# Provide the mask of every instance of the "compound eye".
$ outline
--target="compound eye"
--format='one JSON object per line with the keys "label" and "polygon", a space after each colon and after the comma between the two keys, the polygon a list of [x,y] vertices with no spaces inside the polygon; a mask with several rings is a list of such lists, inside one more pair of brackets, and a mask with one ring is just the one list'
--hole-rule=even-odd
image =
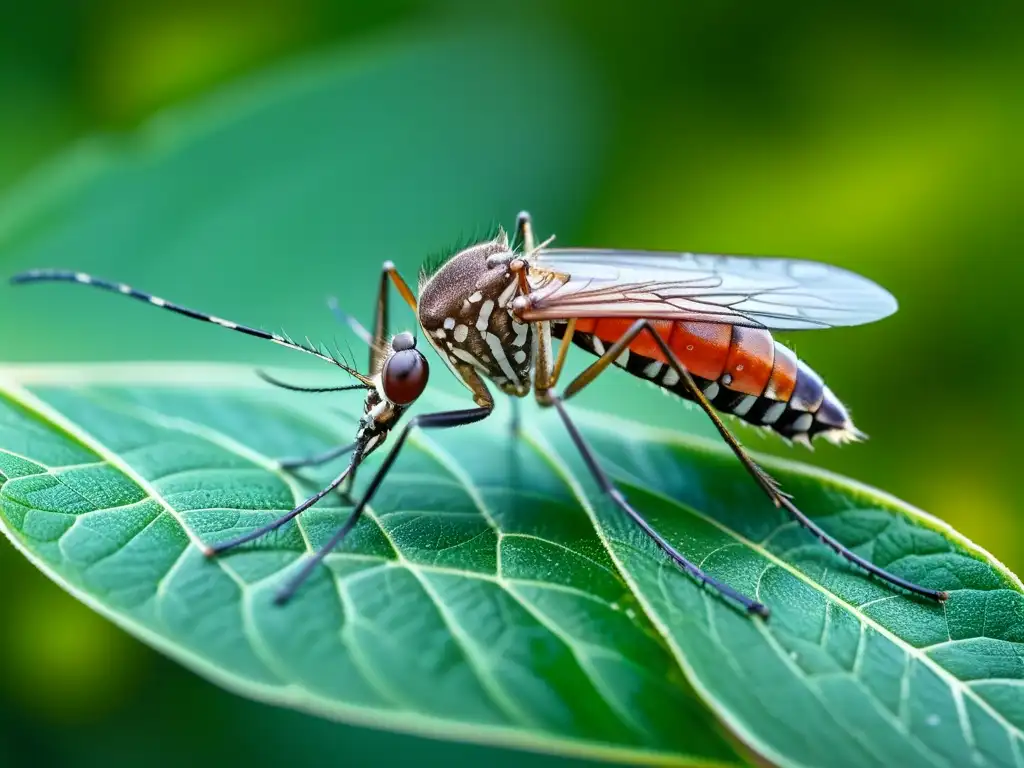
{"label": "compound eye", "polygon": [[408,405],[415,401],[425,389],[429,376],[429,369],[427,361],[421,353],[414,349],[406,349],[394,353],[386,362],[382,372],[382,383],[385,396],[394,404],[403,406]]}

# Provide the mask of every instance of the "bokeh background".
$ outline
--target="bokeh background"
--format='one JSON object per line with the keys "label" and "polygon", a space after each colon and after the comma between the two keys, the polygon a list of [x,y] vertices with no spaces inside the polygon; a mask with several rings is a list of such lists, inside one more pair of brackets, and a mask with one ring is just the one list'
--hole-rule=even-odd
{"label": "bokeh background", "polygon": [[[115,256],[120,278],[241,321],[313,332],[328,326],[321,303],[326,285],[366,318],[377,264],[392,257],[410,272],[426,252],[498,218],[510,226],[519,207],[533,208],[541,234],[557,231],[560,243],[789,255],[821,259],[862,271],[892,290],[902,305],[898,315],[872,326],[796,335],[787,339],[850,406],[869,443],[808,454],[743,431],[750,446],[812,462],[880,487],[945,519],[1019,572],[1024,571],[1024,537],[1019,535],[1020,383],[1024,378],[1019,312],[1024,279],[1024,7],[1017,3],[884,3],[591,2],[580,0],[509,3],[320,0],[15,2],[0,1],[0,204],[13,207],[37,167],[84,135],[127,133],[153,114],[274,66],[326,50],[384,57],[376,50],[467,45],[452,29],[470,29],[478,41],[451,56],[495,111],[477,128],[498,151],[490,176],[476,147],[447,147],[435,156],[416,145],[416,135],[444,143],[446,122],[412,80],[365,88],[351,115],[383,110],[401,130],[367,132],[353,151],[367,159],[348,187],[372,210],[359,233],[339,227],[244,253],[205,254],[201,274],[154,255],[158,244]],[[58,765],[368,764],[428,761],[518,763],[524,756],[341,726],[239,700],[181,670],[79,605],[33,570],[9,546],[0,546],[0,766],[46,761]],[[75,328],[36,297],[4,300],[4,361],[181,358],[250,361],[267,354],[234,337],[76,295],[67,306],[90,312]],[[694,423],[683,407],[632,381],[606,384],[587,403],[660,423]],[[414,189],[405,189],[393,156],[415,147]],[[69,247],[61,267],[111,264]],[[3,272],[27,265],[9,263],[0,248]],[[322,241],[335,243],[339,257],[331,259]],[[550,118],[550,135],[535,128]]]}

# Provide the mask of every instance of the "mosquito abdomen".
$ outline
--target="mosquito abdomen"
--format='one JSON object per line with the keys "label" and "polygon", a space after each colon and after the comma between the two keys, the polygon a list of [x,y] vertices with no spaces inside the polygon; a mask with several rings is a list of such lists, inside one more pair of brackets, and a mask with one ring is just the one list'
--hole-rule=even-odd
{"label": "mosquito abdomen", "polygon": [[[652,325],[691,374],[704,395],[718,411],[736,416],[752,424],[768,428],[788,439],[806,444],[819,435],[834,442],[843,442],[862,438],[841,402],[814,371],[764,329],[694,322],[652,321]],[[685,384],[648,334],[641,334],[614,363],[636,376],[689,399],[693,399]],[[577,321],[574,343],[599,356],[625,333],[634,320],[618,318],[582,318]],[[565,326],[556,326],[556,334],[561,335]]]}

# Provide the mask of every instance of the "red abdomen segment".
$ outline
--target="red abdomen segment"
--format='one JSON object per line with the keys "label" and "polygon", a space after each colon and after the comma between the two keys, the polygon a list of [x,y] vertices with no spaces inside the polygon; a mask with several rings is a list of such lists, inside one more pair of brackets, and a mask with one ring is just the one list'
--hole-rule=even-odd
{"label": "red abdomen segment", "polygon": [[[650,323],[694,378],[697,385],[717,410],[735,415],[751,423],[770,428],[790,439],[804,442],[819,434],[837,442],[860,437],[842,404],[815,373],[783,345],[775,342],[768,330],[709,323],[656,320]],[[627,351],[614,364],[691,400],[692,396],[651,335],[643,333],[631,343]],[[635,320],[619,318],[582,318],[577,321],[574,343],[599,355],[622,337]],[[553,328],[557,336],[564,332],[564,324]]]}

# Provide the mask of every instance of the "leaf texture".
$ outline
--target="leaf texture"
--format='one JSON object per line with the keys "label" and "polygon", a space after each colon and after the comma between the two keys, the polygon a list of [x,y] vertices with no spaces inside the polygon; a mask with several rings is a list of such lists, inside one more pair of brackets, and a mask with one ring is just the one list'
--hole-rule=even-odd
{"label": "leaf texture", "polygon": [[[767,623],[740,613],[678,571],[598,493],[552,414],[527,408],[522,436],[514,439],[501,412],[478,426],[415,435],[352,536],[284,609],[270,602],[276,586],[341,524],[349,508],[337,497],[243,550],[207,561],[194,545],[235,535],[287,510],[339,468],[299,477],[275,469],[274,458],[314,452],[351,438],[358,400],[317,401],[264,388],[245,370],[172,366],[10,368],[4,375],[0,408],[0,499],[4,532],[50,577],[139,637],[213,680],[245,695],[347,721],[628,762],[735,764],[740,758],[700,700],[742,741],[772,762],[788,765],[1021,765],[1024,596],[1018,581],[990,557],[931,518],[872,490],[788,463],[771,467],[806,509],[839,538],[902,576],[953,592],[944,607],[900,595],[851,568],[769,505],[729,455],[715,445],[574,409],[587,435],[627,496],[672,542],[716,576],[768,603],[774,613]],[[369,482],[378,455],[360,471],[357,489]],[[417,407],[450,407],[447,395]]]}

